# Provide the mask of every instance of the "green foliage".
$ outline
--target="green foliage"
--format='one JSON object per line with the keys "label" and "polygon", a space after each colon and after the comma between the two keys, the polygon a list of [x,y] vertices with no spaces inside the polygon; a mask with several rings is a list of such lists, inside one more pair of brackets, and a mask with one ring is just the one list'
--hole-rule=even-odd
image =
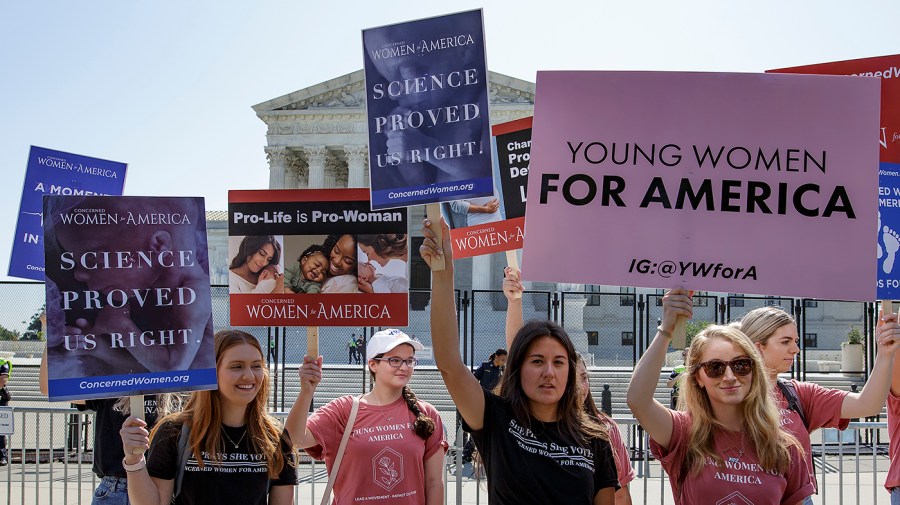
{"label": "green foliage", "polygon": [[43,305],[35,314],[31,316],[30,321],[23,321],[23,324],[28,324],[21,338],[23,340],[39,340],[43,341],[45,336],[43,334],[40,320],[40,316],[44,309]]}
{"label": "green foliage", "polygon": [[864,345],[864,340],[861,331],[856,327],[851,325],[848,332],[847,337],[847,343],[852,344],[857,344]]}
{"label": "green foliage", "polygon": [[693,338],[704,329],[714,323],[710,321],[698,320],[689,320],[686,325],[686,346],[690,346],[690,344]]}
{"label": "green foliage", "polygon": [[0,325],[0,341],[10,341],[19,340],[20,336],[19,332],[12,330],[10,330]]}

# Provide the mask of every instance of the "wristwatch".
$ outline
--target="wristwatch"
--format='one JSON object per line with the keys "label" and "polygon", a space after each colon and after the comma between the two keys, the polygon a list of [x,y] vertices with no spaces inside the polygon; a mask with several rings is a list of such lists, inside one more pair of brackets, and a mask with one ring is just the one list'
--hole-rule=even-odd
{"label": "wristwatch", "polygon": [[127,464],[124,457],[122,461],[122,465],[125,471],[130,472],[135,472],[144,469],[146,466],[146,460],[142,454],[141,459],[137,463],[133,464]]}

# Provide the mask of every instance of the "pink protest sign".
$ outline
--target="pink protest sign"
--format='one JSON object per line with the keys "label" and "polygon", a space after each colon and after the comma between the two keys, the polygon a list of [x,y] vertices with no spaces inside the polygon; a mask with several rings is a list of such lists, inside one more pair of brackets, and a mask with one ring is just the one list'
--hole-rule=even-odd
{"label": "pink protest sign", "polygon": [[877,225],[879,82],[876,78],[833,76],[756,74],[538,71],[523,257],[523,279],[542,281],[665,288],[677,285],[699,290],[852,300],[875,299],[871,236]]}

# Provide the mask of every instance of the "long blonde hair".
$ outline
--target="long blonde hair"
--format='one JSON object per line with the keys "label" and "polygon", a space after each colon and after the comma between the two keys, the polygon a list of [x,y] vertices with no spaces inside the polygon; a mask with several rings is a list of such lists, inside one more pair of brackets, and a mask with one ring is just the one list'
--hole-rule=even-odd
{"label": "long blonde hair", "polygon": [[742,317],[739,323],[739,328],[753,343],[758,344],[765,345],[768,339],[773,335],[775,331],[783,326],[790,324],[796,325],[796,321],[789,313],[778,307],[767,306],[757,308],[749,312]]}
{"label": "long blonde hair", "polygon": [[[179,425],[186,423],[190,423],[190,432],[189,445],[200,468],[204,467],[201,452],[207,452],[211,460],[217,464],[221,463],[222,452],[224,445],[222,434],[222,404],[218,390],[198,391],[191,394],[183,411],[179,413],[170,414],[158,422],[151,433],[151,439],[156,435],[159,428],[167,420]],[[275,479],[283,469],[286,462],[281,447],[282,427],[278,421],[267,414],[266,405],[269,389],[268,369],[263,367],[264,375],[257,394],[247,407],[246,416],[246,426],[250,449],[253,453],[265,455],[269,478]],[[215,334],[215,346],[217,369],[224,354],[229,348],[242,344],[248,344],[256,348],[262,357],[264,355],[257,339],[248,333],[237,330],[221,330]],[[293,466],[296,457],[286,463]]]}
{"label": "long blonde hair", "polygon": [[780,414],[771,394],[772,386],[761,357],[748,337],[738,329],[730,326],[711,325],[705,329],[692,340],[686,362],[686,378],[682,382],[682,401],[685,408],[692,416],[688,447],[683,468],[696,474],[703,470],[708,457],[724,467],[724,460],[715,447],[715,434],[717,430],[725,430],[724,425],[715,418],[707,392],[700,387],[696,374],[700,373],[698,365],[705,349],[712,339],[721,339],[732,344],[753,361],[754,365],[749,393],[740,405],[744,435],[755,449],[759,463],[766,470],[776,470],[781,473],[786,472],[790,464],[790,447],[795,446],[802,456],[803,449],[796,438],[780,428]]}

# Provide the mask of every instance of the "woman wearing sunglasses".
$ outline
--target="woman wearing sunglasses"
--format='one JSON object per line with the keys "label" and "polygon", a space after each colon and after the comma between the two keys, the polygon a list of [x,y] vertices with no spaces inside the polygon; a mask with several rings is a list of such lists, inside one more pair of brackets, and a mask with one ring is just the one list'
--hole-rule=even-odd
{"label": "woman wearing sunglasses", "polygon": [[[789,372],[800,350],[796,322],[790,314],[777,307],[761,307],[748,312],[740,321],[739,327],[752,341],[761,355],[768,375],[773,387],[775,398],[780,410],[783,428],[793,434],[803,445],[810,470],[813,470],[811,450],[810,433],[822,427],[833,427],[842,430],[847,428],[850,419],[877,415],[884,405],[891,384],[892,362],[899,343],[894,336],[896,324],[890,319],[891,325],[879,324],[876,331],[878,349],[871,375],[860,393],[851,393],[836,389],[823,388],[817,384],[793,380],[778,382],[778,374]],[[800,404],[799,409],[791,405],[784,392],[794,395]],[[811,472],[811,479],[815,485],[815,472]],[[813,504],[811,497],[806,503]],[[803,417],[797,410],[802,410]]]}
{"label": "woman wearing sunglasses", "polygon": [[687,291],[676,287],[664,296],[662,322],[654,339],[636,367],[627,395],[627,402],[635,417],[649,434],[652,450],[669,476],[676,504],[724,503],[726,499],[734,502],[762,504],[799,504],[813,492],[806,461],[796,438],[780,428],[778,410],[770,394],[770,384],[760,357],[747,337],[735,328],[715,325],[707,328],[693,339],[688,353],[681,393],[686,410],[680,411],[670,410],[653,398],[677,316],[691,317],[692,303]]}
{"label": "woman wearing sunglasses", "polygon": [[295,445],[305,449],[312,457],[325,460],[327,470],[331,474],[354,401],[358,401],[358,411],[334,485],[334,504],[364,503],[369,504],[444,505],[443,461],[447,445],[440,416],[432,405],[418,400],[408,385],[416,364],[415,352],[425,347],[396,328],[376,332],[366,345],[367,365],[373,380],[373,390],[356,399],[352,396],[340,397],[320,408],[307,418],[315,389],[322,377],[322,356],[314,360],[306,355],[300,370],[301,390],[285,424]]}

